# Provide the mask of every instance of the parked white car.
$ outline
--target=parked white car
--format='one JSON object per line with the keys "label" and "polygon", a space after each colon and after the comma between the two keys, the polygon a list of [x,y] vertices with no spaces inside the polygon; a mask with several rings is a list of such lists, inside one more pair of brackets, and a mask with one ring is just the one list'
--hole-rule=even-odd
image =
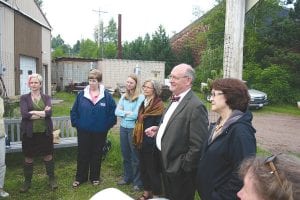
{"label": "parked white car", "polygon": [[[259,109],[263,107],[263,106],[268,104],[267,94],[261,91],[260,91],[253,89],[249,89],[248,91],[250,96],[250,100],[249,107],[251,109]],[[207,95],[207,101],[210,101],[210,95]]]}
{"label": "parked white car", "polygon": [[259,109],[263,107],[263,106],[268,104],[267,94],[261,91],[260,91],[253,89],[249,89],[248,91],[250,96],[250,100],[249,107],[252,108]]}

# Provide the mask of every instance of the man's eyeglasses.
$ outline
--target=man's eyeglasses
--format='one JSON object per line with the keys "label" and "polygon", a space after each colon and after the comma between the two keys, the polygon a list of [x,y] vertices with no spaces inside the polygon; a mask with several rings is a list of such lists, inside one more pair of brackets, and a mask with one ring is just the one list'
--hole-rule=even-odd
{"label": "man's eyeglasses", "polygon": [[179,79],[188,77],[189,76],[185,76],[177,77],[172,75],[168,75],[168,79],[173,80],[171,79],[175,80],[179,80]]}
{"label": "man's eyeglasses", "polygon": [[143,85],[142,88],[145,89],[153,89],[155,88]]}
{"label": "man's eyeglasses", "polygon": [[270,167],[271,169],[270,173],[272,174],[276,174],[275,175],[281,186],[283,186],[283,184],[278,173],[278,171],[274,163],[275,159],[276,159],[276,155],[272,155],[268,157],[267,157],[264,162],[264,164]]}

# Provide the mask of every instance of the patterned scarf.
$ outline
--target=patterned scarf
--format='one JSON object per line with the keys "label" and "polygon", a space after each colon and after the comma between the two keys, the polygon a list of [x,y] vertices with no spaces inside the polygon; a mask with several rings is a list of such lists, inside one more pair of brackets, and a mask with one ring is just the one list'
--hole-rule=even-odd
{"label": "patterned scarf", "polygon": [[139,149],[141,148],[143,140],[144,129],[143,125],[144,121],[145,118],[149,116],[157,116],[162,115],[162,114],[164,110],[164,105],[160,98],[154,98],[156,99],[152,100],[151,101],[145,109],[144,104],[142,104],[139,110],[138,117],[135,127],[133,131],[133,144]]}

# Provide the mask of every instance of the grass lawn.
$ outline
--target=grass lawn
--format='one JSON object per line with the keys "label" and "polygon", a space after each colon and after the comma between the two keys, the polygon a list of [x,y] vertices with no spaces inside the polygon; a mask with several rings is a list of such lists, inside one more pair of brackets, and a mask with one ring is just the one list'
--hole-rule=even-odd
{"label": "grass lawn", "polygon": [[253,112],[260,113],[273,113],[284,114],[296,116],[300,116],[300,109],[295,105],[267,105],[262,108],[263,109],[258,110],[254,110]]}
{"label": "grass lawn", "polygon": [[74,199],[83,200],[88,199],[100,190],[111,187],[115,187],[118,188],[132,197],[136,198],[141,194],[132,191],[132,185],[118,187],[116,184],[122,173],[121,160],[118,134],[114,133],[109,133],[109,137],[112,142],[113,146],[102,166],[101,175],[102,183],[98,186],[93,186],[89,182],[82,184],[79,188],[75,189],[71,187],[76,171],[76,158],[77,148],[75,147],[70,148],[56,149],[54,154],[56,167],[55,171],[57,178],[59,188],[52,192],[48,186],[48,178],[45,173],[44,165],[40,158],[35,159],[33,176],[31,189],[25,194],[18,192],[23,182],[23,173],[22,169],[23,157],[22,153],[6,154],[7,173],[5,179],[5,190],[10,193],[10,199],[30,200],[49,199],[54,199],[67,200]]}

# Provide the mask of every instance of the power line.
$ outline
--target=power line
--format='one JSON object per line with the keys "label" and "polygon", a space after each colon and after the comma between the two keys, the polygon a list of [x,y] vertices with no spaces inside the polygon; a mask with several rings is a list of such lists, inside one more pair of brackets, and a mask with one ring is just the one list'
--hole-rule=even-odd
{"label": "power line", "polygon": [[[100,10],[100,8],[97,10],[91,10],[98,13],[99,17],[98,21],[99,20],[98,36],[98,46],[100,49],[100,43],[101,43],[101,53],[100,58],[103,58],[103,45],[104,47],[103,42],[104,44],[103,39],[103,22],[101,22],[101,13],[108,13],[108,12]],[[101,42],[100,42],[100,38],[101,38]],[[100,36],[101,33],[101,37]]]}

